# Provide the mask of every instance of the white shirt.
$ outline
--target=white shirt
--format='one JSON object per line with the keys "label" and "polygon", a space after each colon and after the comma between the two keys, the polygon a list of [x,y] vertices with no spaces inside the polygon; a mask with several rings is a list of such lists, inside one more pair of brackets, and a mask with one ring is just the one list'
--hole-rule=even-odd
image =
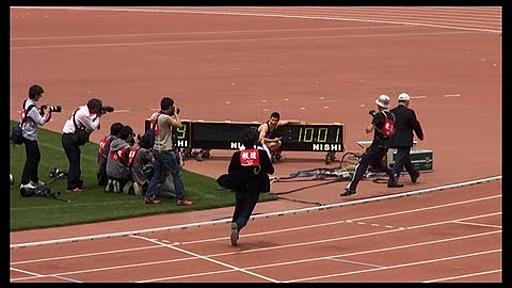
{"label": "white shirt", "polygon": [[[97,115],[93,114],[91,115],[87,106],[81,106],[75,114],[75,119],[77,126],[85,127],[87,131],[91,132],[97,129],[100,123]],[[68,119],[65,124],[63,129],[63,133],[75,133],[75,127],[73,121],[73,113]]]}

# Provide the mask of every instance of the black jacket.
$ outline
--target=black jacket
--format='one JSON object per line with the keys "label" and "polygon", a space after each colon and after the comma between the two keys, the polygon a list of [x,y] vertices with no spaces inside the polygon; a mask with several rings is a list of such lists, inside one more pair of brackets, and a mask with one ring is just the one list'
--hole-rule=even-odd
{"label": "black jacket", "polygon": [[411,147],[413,143],[413,131],[415,132],[417,137],[421,140],[423,140],[424,135],[420,124],[416,117],[415,111],[409,108],[404,105],[398,105],[398,106],[390,110],[395,115],[396,119],[395,125],[396,129],[395,134],[391,139],[391,147],[395,148],[402,147]]}
{"label": "black jacket", "polygon": [[243,167],[240,162],[240,151],[235,152],[232,157],[228,167],[227,182],[229,183],[221,186],[240,192],[248,192],[252,191],[265,192],[270,192],[270,183],[268,174],[274,174],[274,168],[268,155],[264,150],[258,149],[260,164],[260,168],[248,167]]}

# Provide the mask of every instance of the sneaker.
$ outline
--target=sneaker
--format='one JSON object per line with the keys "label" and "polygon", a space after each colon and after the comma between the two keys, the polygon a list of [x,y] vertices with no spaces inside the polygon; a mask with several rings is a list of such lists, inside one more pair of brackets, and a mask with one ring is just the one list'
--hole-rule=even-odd
{"label": "sneaker", "polygon": [[402,184],[400,184],[396,182],[391,182],[393,183],[388,183],[387,186],[389,188],[397,188],[404,187],[404,185]]}
{"label": "sneaker", "polygon": [[83,189],[79,188],[80,187],[76,187],[72,189],[70,189],[66,188],[66,192],[71,193],[78,193],[83,192]]}
{"label": "sneaker", "polygon": [[177,206],[189,206],[193,205],[193,202],[185,198],[181,199],[178,199],[176,203]]}
{"label": "sneaker", "polygon": [[230,236],[231,246],[237,246],[237,242],[239,238],[239,232],[238,225],[236,222],[232,222],[231,227],[231,232]]}
{"label": "sneaker", "polygon": [[412,183],[416,183],[418,178],[419,178],[420,174],[419,172],[414,173],[416,174],[411,175],[411,179]]}
{"label": "sneaker", "polygon": [[344,192],[345,193],[341,193],[340,196],[348,196],[354,194],[356,194],[356,191],[348,189],[347,187]]}
{"label": "sneaker", "polygon": [[113,180],[113,192],[116,193],[120,193],[121,191],[120,184],[118,180]]}
{"label": "sneaker", "polygon": [[126,184],[124,186],[122,190],[123,193],[130,194],[135,194],[129,189],[133,186],[134,182],[130,180],[128,180]]}
{"label": "sneaker", "polygon": [[144,202],[142,203],[151,205],[156,204],[160,204],[161,201],[159,199],[153,198],[144,198]]}
{"label": "sneaker", "polygon": [[113,188],[113,184],[112,179],[109,179],[104,189],[104,192],[108,193],[112,192]]}
{"label": "sneaker", "polygon": [[38,186],[35,186],[32,182],[32,181],[26,184],[22,184],[20,185],[20,189],[24,189],[26,188],[33,189],[34,189]]}
{"label": "sneaker", "polygon": [[30,181],[30,184],[34,185],[32,186],[40,187],[45,185],[46,183],[42,181],[38,180],[38,182]]}

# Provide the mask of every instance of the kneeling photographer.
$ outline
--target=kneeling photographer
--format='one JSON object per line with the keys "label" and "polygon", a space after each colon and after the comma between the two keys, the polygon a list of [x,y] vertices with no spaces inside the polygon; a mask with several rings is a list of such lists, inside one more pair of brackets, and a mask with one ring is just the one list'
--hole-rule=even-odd
{"label": "kneeling photographer", "polygon": [[[40,110],[37,106],[37,102],[42,98],[45,91],[41,86],[34,84],[29,89],[28,98],[24,100],[22,106],[20,128],[21,126],[22,143],[25,144],[26,158],[22,174],[20,189],[20,191],[26,188],[33,189],[44,185],[44,182],[40,181],[38,175],[38,169],[41,157],[41,156],[38,144],[38,128],[46,123],[50,120],[52,110],[50,106],[43,105]],[[57,113],[61,111],[53,111]]]}
{"label": "kneeling photographer", "polygon": [[63,128],[62,145],[69,163],[66,191],[69,192],[83,192],[83,180],[81,179],[80,156],[81,152],[80,147],[89,141],[90,134],[95,130],[100,129],[100,117],[105,114],[114,111],[114,108],[110,106],[103,106],[102,101],[96,98],[93,98],[88,101],[86,105],[81,106],[75,110],[66,122]]}

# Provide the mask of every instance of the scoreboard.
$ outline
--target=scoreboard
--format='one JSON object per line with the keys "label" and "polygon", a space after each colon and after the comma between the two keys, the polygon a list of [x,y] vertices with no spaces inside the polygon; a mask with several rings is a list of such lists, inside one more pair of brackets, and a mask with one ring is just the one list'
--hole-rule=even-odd
{"label": "scoreboard", "polygon": [[[253,122],[204,121],[198,121],[182,120],[183,127],[179,128],[173,128],[174,144],[180,148],[224,149],[237,149],[241,146],[240,139],[240,135],[245,129],[252,128],[257,129],[261,123]],[[282,150],[289,151],[307,151],[330,152],[341,152],[345,150],[344,143],[344,125],[340,123],[333,123],[329,124],[289,124],[278,127],[276,134],[282,137]],[[149,129],[149,119],[145,120],[145,129]]]}

